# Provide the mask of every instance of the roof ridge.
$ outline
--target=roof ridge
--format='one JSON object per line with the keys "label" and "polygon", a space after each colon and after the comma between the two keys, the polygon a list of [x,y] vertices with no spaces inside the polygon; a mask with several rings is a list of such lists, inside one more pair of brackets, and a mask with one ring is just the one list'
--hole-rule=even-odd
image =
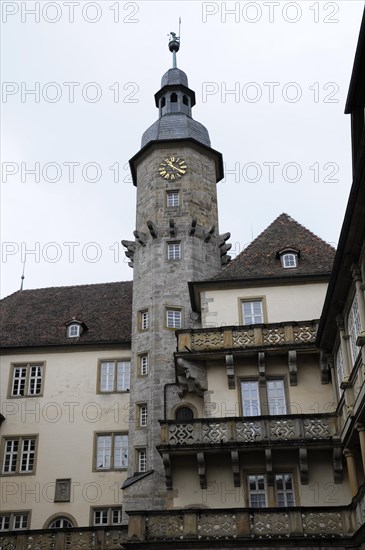
{"label": "roof ridge", "polygon": [[133,284],[133,280],[129,280],[127,281],[115,281],[95,283],[91,283],[75,285],[65,285],[45,287],[33,288],[28,289],[18,290],[0,299],[0,301],[13,297],[14,295],[22,293],[22,294],[32,292],[43,291],[47,291],[55,289],[64,289],[81,288],[103,286],[111,285],[128,284]]}

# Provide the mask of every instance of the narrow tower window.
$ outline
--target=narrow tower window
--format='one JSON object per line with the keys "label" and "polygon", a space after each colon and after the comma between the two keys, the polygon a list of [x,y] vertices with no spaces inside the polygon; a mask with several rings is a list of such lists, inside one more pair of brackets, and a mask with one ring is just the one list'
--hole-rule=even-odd
{"label": "narrow tower window", "polygon": [[172,93],[170,99],[171,103],[177,103],[177,95],[176,93]]}

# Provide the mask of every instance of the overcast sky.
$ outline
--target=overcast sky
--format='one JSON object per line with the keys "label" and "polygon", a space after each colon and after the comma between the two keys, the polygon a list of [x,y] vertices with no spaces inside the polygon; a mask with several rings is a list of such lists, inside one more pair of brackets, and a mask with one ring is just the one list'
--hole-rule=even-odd
{"label": "overcast sky", "polygon": [[190,87],[196,92],[197,103],[192,116],[207,127],[213,147],[223,153],[227,177],[218,184],[220,232],[231,231],[232,256],[241,250],[283,211],[332,244],[337,244],[351,183],[350,117],[343,114],[362,15],[364,1],[304,1],[208,2],[188,1],[86,2],[80,0],[52,2],[2,2],[2,108],[1,296],[20,290],[22,263],[26,257],[24,289],[32,288],[126,280],[134,275],[125,260],[121,239],[131,239],[135,224],[135,188],[131,182],[127,162],[139,149],[142,132],[158,118],[153,95],[159,88],[162,74],[172,65],[167,45],[169,31],[178,32],[178,17],[182,17],[181,38],[178,66],[187,73]]}

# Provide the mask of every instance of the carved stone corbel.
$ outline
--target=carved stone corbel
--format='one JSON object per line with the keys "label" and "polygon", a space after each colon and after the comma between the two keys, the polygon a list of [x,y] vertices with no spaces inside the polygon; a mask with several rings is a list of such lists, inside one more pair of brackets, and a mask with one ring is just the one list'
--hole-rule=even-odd
{"label": "carved stone corbel", "polygon": [[297,352],[291,349],[288,353],[288,363],[289,369],[290,385],[292,386],[296,386],[297,384]]}
{"label": "carved stone corbel", "polygon": [[258,359],[259,379],[259,383],[261,386],[265,386],[266,382],[265,362],[265,352],[259,352],[258,355]]}
{"label": "carved stone corbel", "polygon": [[198,473],[200,481],[200,485],[201,489],[206,489],[207,487],[206,469],[204,453],[202,452],[198,452],[197,455],[198,469]]}
{"label": "carved stone corbel", "polygon": [[169,228],[170,236],[175,238],[177,233],[175,224],[174,219],[171,218],[169,221]]}
{"label": "carved stone corbel", "polygon": [[272,462],[272,453],[271,449],[265,449],[266,470],[267,480],[269,486],[275,485],[274,484],[274,478]]}
{"label": "carved stone corbel", "polygon": [[307,449],[305,448],[300,448],[299,451],[299,464],[301,483],[304,485],[308,484],[308,464]]}
{"label": "carved stone corbel", "polygon": [[172,481],[171,464],[170,457],[169,453],[165,452],[162,455],[163,463],[165,472],[166,486],[168,490],[172,489]]}
{"label": "carved stone corbel", "polygon": [[210,231],[204,231],[204,242],[207,243],[211,240],[212,235],[213,235],[215,230],[215,226],[214,225],[208,230]]}
{"label": "carved stone corbel", "polygon": [[232,469],[234,484],[235,487],[240,487],[241,485],[240,472],[239,466],[238,451],[234,450],[235,451],[231,451],[231,457]]}
{"label": "carved stone corbel", "polygon": [[235,389],[236,385],[235,382],[234,361],[233,355],[226,355],[226,368],[228,383],[228,388],[231,389]]}
{"label": "carved stone corbel", "polygon": [[158,235],[157,234],[157,230],[155,226],[151,220],[148,220],[147,222],[147,226],[151,235],[153,239],[156,239]]}
{"label": "carved stone corbel", "polygon": [[340,447],[335,447],[333,450],[333,466],[334,484],[338,484],[342,483],[343,477],[343,473],[342,448]]}
{"label": "carved stone corbel", "polygon": [[144,234],[140,234],[136,229],[133,233],[133,234],[140,245],[141,244],[142,246],[146,246],[146,239]]}
{"label": "carved stone corbel", "polygon": [[205,368],[198,363],[194,363],[183,358],[177,358],[177,374],[178,382],[181,388],[181,396],[188,392],[195,393],[201,397],[208,388]]}
{"label": "carved stone corbel", "polygon": [[189,235],[192,236],[195,234],[196,229],[197,221],[196,219],[192,219],[191,226],[190,230]]}

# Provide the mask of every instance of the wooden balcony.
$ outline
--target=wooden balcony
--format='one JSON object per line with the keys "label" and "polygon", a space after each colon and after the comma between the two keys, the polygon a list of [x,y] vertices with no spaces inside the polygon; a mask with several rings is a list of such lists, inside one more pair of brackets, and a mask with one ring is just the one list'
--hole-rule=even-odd
{"label": "wooden balcony", "polygon": [[215,446],[220,447],[241,446],[270,445],[270,446],[302,443],[323,445],[324,442],[330,443],[338,438],[337,419],[336,414],[315,414],[311,415],[292,415],[245,417],[194,419],[184,422],[177,422],[173,420],[161,421],[161,447],[167,447],[171,450],[184,450],[191,448],[211,449]]}
{"label": "wooden balcony", "polygon": [[177,331],[177,337],[178,341],[177,348],[178,353],[196,353],[213,352],[229,350],[243,350],[251,348],[274,347],[280,346],[294,348],[306,346],[314,347],[318,325],[317,321],[305,321],[303,322],[277,323],[261,325],[239,326],[226,326],[222,327],[191,330],[181,330]]}

